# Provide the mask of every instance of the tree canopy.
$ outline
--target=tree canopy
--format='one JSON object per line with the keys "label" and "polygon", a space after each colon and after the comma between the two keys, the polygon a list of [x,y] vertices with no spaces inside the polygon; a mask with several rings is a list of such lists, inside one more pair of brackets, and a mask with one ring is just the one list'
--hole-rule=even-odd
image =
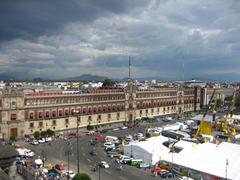
{"label": "tree canopy", "polygon": [[102,87],[113,87],[115,85],[115,81],[112,80],[107,78],[107,79],[104,80],[103,83]]}
{"label": "tree canopy", "polygon": [[88,174],[84,173],[77,173],[73,178],[73,180],[91,180],[91,178]]}
{"label": "tree canopy", "polygon": [[36,140],[37,138],[37,141],[40,137],[40,132],[39,131],[35,131],[33,135]]}

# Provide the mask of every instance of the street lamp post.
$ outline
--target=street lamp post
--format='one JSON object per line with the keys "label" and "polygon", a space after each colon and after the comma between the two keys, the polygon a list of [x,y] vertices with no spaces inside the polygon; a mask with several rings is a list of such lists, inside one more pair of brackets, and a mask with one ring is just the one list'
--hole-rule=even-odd
{"label": "street lamp post", "polygon": [[229,163],[228,157],[226,160],[226,164],[225,175],[225,179],[227,180],[227,170]]}
{"label": "street lamp post", "polygon": [[171,150],[172,155],[171,158],[171,170],[173,173],[173,158],[174,154],[173,156],[174,151],[174,147],[175,143],[171,143],[169,146]]}
{"label": "street lamp post", "polygon": [[80,112],[77,110],[74,111],[74,112],[77,116],[77,170],[78,174],[80,171],[80,167],[79,162],[80,164],[79,159],[79,127],[80,123],[79,125],[80,121]]}
{"label": "street lamp post", "polygon": [[67,180],[71,179],[70,178],[69,174],[69,170],[70,168],[69,167],[70,163],[69,165],[70,161],[69,163],[70,159],[70,154],[72,154],[72,152],[69,148],[65,153],[67,157],[67,159],[68,165],[67,163],[68,169]]}
{"label": "street lamp post", "polygon": [[100,180],[100,175],[101,169],[100,171],[101,167],[99,163],[98,165],[99,171],[99,180]]}

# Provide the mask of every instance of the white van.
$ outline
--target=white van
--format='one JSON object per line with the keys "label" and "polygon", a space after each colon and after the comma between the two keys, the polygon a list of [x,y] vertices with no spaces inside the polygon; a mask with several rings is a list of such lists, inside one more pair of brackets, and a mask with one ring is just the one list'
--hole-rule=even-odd
{"label": "white van", "polygon": [[119,139],[117,137],[111,136],[106,136],[105,139],[106,142],[111,142],[112,143],[119,144]]}

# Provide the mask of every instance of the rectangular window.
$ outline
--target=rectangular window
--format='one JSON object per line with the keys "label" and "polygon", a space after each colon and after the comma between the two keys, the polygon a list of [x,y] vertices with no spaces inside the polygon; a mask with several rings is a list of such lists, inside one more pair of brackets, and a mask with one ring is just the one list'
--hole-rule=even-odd
{"label": "rectangular window", "polygon": [[89,122],[93,119],[92,118],[91,116],[88,116],[88,120]]}
{"label": "rectangular window", "polygon": [[120,118],[120,113],[117,113],[117,120],[121,119]]}
{"label": "rectangular window", "polygon": [[98,115],[98,120],[101,120],[101,115]]}
{"label": "rectangular window", "polygon": [[42,112],[39,112],[39,118],[42,118],[43,116]]}
{"label": "rectangular window", "polygon": [[111,114],[108,114],[108,119],[111,119]]}
{"label": "rectangular window", "polygon": [[65,110],[65,116],[68,116],[69,114],[68,110]]}
{"label": "rectangular window", "polygon": [[59,113],[58,113],[60,117],[63,115],[62,110],[59,110]]}
{"label": "rectangular window", "polygon": [[32,121],[29,125],[30,128],[34,128],[34,123]]}
{"label": "rectangular window", "polygon": [[65,120],[65,124],[69,124],[69,119],[67,117]]}
{"label": "rectangular window", "polygon": [[34,117],[34,113],[30,113],[29,118],[29,119],[33,119]]}
{"label": "rectangular window", "polygon": [[43,122],[39,122],[39,127],[43,127]]}
{"label": "rectangular window", "polygon": [[56,120],[53,120],[52,123],[53,126],[57,125],[56,124]]}
{"label": "rectangular window", "polygon": [[17,117],[16,113],[12,113],[11,116],[11,120],[16,120],[17,118]]}
{"label": "rectangular window", "polygon": [[52,113],[52,117],[56,117],[56,111],[53,111]]}

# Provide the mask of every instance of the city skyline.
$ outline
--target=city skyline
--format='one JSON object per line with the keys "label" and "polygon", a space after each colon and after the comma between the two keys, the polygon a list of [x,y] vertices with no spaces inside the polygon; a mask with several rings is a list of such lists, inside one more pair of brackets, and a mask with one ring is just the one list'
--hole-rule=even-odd
{"label": "city skyline", "polygon": [[128,76],[128,56],[132,56],[132,70],[134,78],[149,77],[160,77],[174,79],[190,79],[195,77],[219,80],[237,81],[239,76],[240,61],[238,60],[240,43],[239,42],[239,18],[240,2],[235,0],[225,1],[221,0],[205,1],[170,0],[166,1],[157,0],[151,1],[144,0],[118,1],[107,0],[101,1],[94,0],[88,1],[79,0],[59,1],[3,1],[0,6],[0,18],[3,28],[0,29],[0,74],[24,78],[30,78],[39,77],[51,79],[72,77],[84,74],[91,74],[116,78],[123,78]]}

